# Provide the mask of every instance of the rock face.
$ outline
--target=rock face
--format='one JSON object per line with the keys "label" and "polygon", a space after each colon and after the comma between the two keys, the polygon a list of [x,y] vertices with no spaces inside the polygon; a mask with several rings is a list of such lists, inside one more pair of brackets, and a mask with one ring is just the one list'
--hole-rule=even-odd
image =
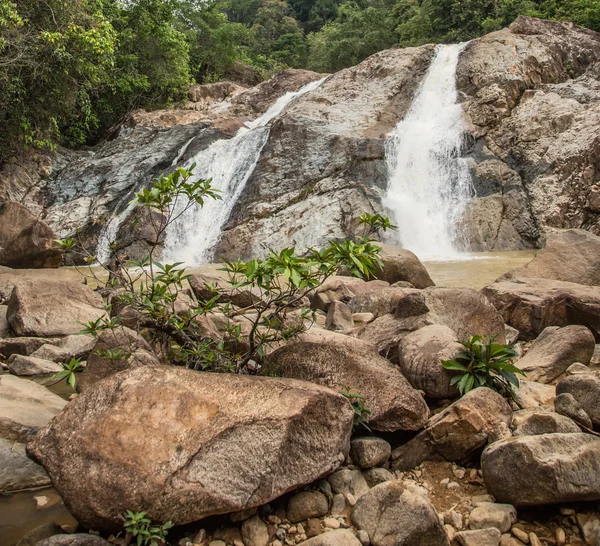
{"label": "rock face", "polygon": [[449,546],[449,541],[443,525],[436,512],[422,492],[415,488],[408,487],[400,482],[388,482],[376,486],[359,499],[352,512],[351,520],[356,527],[367,532],[373,546]]}
{"label": "rock face", "polygon": [[460,462],[469,460],[487,444],[489,436],[498,426],[511,424],[512,412],[509,405],[501,395],[487,388],[478,388],[471,391],[444,410],[431,418],[424,430],[412,439],[392,452],[393,469],[408,470],[414,468],[424,461],[433,459]]}
{"label": "rock face", "polygon": [[0,265],[16,268],[58,268],[62,260],[62,254],[55,241],[57,237],[50,227],[38,218],[22,205],[18,203],[7,201],[0,204]]}
{"label": "rock face", "polygon": [[600,438],[587,434],[578,434],[552,434],[516,437],[491,444],[483,453],[481,460],[483,474],[487,490],[499,501],[509,503],[515,506],[536,506],[567,502],[600,500]]}
{"label": "rock face", "polygon": [[427,420],[429,412],[424,400],[418,392],[412,388],[400,371],[388,361],[380,356],[372,345],[338,334],[330,333],[322,341],[298,341],[277,350],[271,355],[266,372],[282,376],[309,381],[323,385],[339,391],[347,387],[358,388],[371,412],[368,425],[375,430],[388,431],[401,430],[419,430]]}
{"label": "rock face", "polygon": [[545,383],[549,383],[565,373],[567,369],[575,362],[579,362],[588,365],[595,350],[595,340],[590,330],[583,326],[572,325],[561,328],[553,327],[546,328],[535,341],[525,356],[516,362],[516,366],[525,372],[528,380]]}
{"label": "rock face", "polygon": [[334,470],[348,453],[353,416],[352,409],[344,397],[322,387],[301,381],[205,373],[170,367],[142,367],[114,375],[80,395],[28,445],[28,453],[46,468],[69,510],[86,527],[101,530],[120,529],[120,516],[127,508],[134,511],[147,510],[151,520],[184,524],[212,515],[239,511],[258,506]]}

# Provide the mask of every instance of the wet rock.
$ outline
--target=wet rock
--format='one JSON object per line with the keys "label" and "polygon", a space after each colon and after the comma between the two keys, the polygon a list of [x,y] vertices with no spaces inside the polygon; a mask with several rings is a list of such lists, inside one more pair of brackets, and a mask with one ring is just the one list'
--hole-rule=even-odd
{"label": "wet rock", "polygon": [[549,383],[564,374],[569,366],[575,362],[589,363],[593,354],[595,346],[595,340],[593,335],[587,327],[573,325],[561,328],[553,327],[546,328],[535,341],[525,356],[516,362],[516,366],[525,372],[528,380]]}
{"label": "wet rock", "polygon": [[593,429],[593,423],[590,417],[583,409],[579,403],[572,394],[565,392],[556,396],[554,402],[554,406],[556,412],[589,429]]}
{"label": "wet rock", "polygon": [[449,542],[444,527],[435,510],[420,490],[406,486],[400,482],[388,482],[377,486],[372,489],[358,501],[352,512],[351,519],[354,526],[367,532],[373,546],[384,546],[391,544],[398,546],[448,546]]}
{"label": "wet rock", "polygon": [[18,269],[29,268],[56,268],[60,266],[62,259],[62,253],[56,242],[57,236],[47,224],[38,218],[24,206],[18,203],[10,201],[0,202],[0,265]]}
{"label": "wet rock", "polygon": [[522,436],[555,433],[577,433],[581,431],[577,424],[568,416],[562,415],[549,409],[541,410],[536,408],[517,411],[513,415],[512,425],[514,429],[513,436]]}
{"label": "wet rock", "polygon": [[7,364],[9,370],[13,375],[20,376],[26,376],[31,377],[49,375],[57,373],[63,370],[63,366],[48,360],[32,357],[23,356],[14,354],[8,359]]}
{"label": "wet rock", "polygon": [[351,311],[347,305],[339,301],[334,301],[329,307],[326,322],[326,327],[328,330],[344,332],[350,330],[354,327],[354,323]]}
{"label": "wet rock", "polygon": [[460,462],[467,461],[477,455],[482,448],[487,444],[489,436],[499,424],[509,425],[512,418],[512,412],[506,400],[496,392],[486,388],[478,388],[471,391],[444,410],[431,418],[424,429],[412,439],[392,452],[393,468],[399,470],[408,470],[418,466],[422,461],[434,459]]}
{"label": "wet rock", "polygon": [[18,336],[62,336],[79,333],[83,329],[81,325],[105,316],[104,303],[101,296],[91,290],[88,286],[81,284],[67,284],[57,281],[46,281],[40,279],[28,281],[20,281],[13,291],[8,304],[7,318],[14,333]]}
{"label": "wet rock", "polygon": [[471,529],[481,529],[496,528],[502,533],[508,532],[517,520],[517,514],[515,509],[511,504],[489,503],[483,502],[477,504],[473,511],[469,514],[469,524]]}
{"label": "wet rock", "polygon": [[99,381],[109,376],[124,370],[144,366],[159,366],[161,362],[150,346],[140,334],[126,327],[120,326],[119,327],[103,331],[97,339],[84,371],[79,377],[77,387],[78,391],[83,392]]}
{"label": "wet rock", "polygon": [[[344,397],[317,385],[293,380],[206,373],[177,368],[145,366],[113,375],[81,394],[28,445],[28,454],[44,465],[69,509],[81,524],[100,530],[120,529],[120,515],[127,509],[135,511],[146,510],[153,521],[183,524],[213,515],[239,511],[262,505],[335,469],[347,454],[353,418],[352,410]],[[78,469],[85,469],[86,480],[81,481]],[[156,426],[166,420],[170,427]]]}
{"label": "wet rock", "polygon": [[518,507],[525,506],[537,506],[567,502],[589,501],[600,499],[600,438],[587,434],[550,434],[534,436],[522,436],[494,443],[484,450],[481,460],[483,475],[487,490],[501,502],[506,502]]}
{"label": "wet rock", "polygon": [[500,546],[501,534],[499,530],[495,528],[488,528],[479,530],[463,531],[456,534],[456,542],[461,546]]}
{"label": "wet rock", "polygon": [[566,393],[571,394],[580,406],[590,418],[594,426],[600,427],[600,372],[570,376],[563,379],[557,384],[556,390],[557,396]]}
{"label": "wet rock", "polygon": [[314,537],[301,543],[305,546],[359,546],[362,544],[351,531],[346,529],[340,529],[336,530],[333,530],[323,534]]}
{"label": "wet rock", "polygon": [[369,469],[384,464],[389,458],[391,454],[391,447],[389,443],[381,438],[373,437],[365,437],[361,438],[355,438],[351,441],[350,454],[353,463],[363,469]]}
{"label": "wet rock", "polygon": [[403,430],[417,430],[425,423],[428,416],[428,409],[421,395],[413,389],[398,369],[385,359],[378,355],[373,346],[363,341],[338,334],[329,332],[325,334],[315,333],[312,337],[305,335],[300,339],[308,341],[297,341],[277,350],[272,354],[265,368],[266,373],[272,372],[280,376],[315,382],[339,391],[345,386],[357,386],[371,412],[368,425],[374,430],[386,431]]}
{"label": "wet rock", "polygon": [[400,342],[398,353],[398,360],[403,373],[413,387],[424,392],[426,397],[436,399],[443,399],[452,398],[458,395],[458,389],[450,384],[453,373],[445,369],[442,364],[442,360],[452,360],[463,348],[456,340],[456,333],[446,326],[440,325],[429,325],[405,336]]}
{"label": "wet rock", "polygon": [[325,516],[329,511],[329,507],[327,499],[322,493],[315,491],[304,491],[294,495],[289,499],[287,507],[287,519],[292,523],[297,523],[312,518],[317,518]]}
{"label": "wet rock", "polygon": [[378,279],[389,282],[391,284],[401,281],[405,281],[411,283],[415,288],[420,289],[426,288],[435,285],[426,269],[415,254],[405,249],[395,247],[385,244],[379,244],[381,250],[379,256],[383,264],[383,268],[376,274]]}

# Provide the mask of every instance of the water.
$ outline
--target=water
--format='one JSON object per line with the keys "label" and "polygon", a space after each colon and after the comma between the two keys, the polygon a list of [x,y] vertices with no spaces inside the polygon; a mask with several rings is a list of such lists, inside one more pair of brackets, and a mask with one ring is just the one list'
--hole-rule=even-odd
{"label": "water", "polygon": [[[238,131],[235,137],[229,140],[219,140],[195,156],[190,162],[196,164],[195,177],[212,178],[212,187],[220,191],[221,200],[206,199],[204,207],[193,205],[176,221],[171,224],[167,231],[163,257],[166,262],[183,262],[189,265],[196,265],[206,263],[212,259],[215,245],[219,242],[223,226],[228,219],[259,159],[262,150],[268,139],[270,130],[269,123],[275,118],[296,98],[317,88],[326,80],[324,78],[306,85],[296,92],[291,92],[279,98],[262,116]],[[179,211],[185,207],[186,203],[179,203]]]}
{"label": "water", "polygon": [[386,158],[389,176],[387,191],[383,202],[398,230],[390,236],[389,242],[413,251],[422,259],[459,259],[461,255],[455,248],[459,238],[457,227],[467,201],[472,196],[472,186],[467,163],[460,157],[465,129],[456,86],[456,69],[460,53],[466,44],[438,46],[433,60],[409,111],[404,119],[392,131],[386,144]]}

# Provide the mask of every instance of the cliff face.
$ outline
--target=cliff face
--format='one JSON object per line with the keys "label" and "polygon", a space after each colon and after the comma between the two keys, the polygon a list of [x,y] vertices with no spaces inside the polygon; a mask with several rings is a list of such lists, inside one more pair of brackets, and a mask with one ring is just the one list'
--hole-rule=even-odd
{"label": "cliff face", "polygon": [[[582,227],[600,234],[600,34],[567,24],[520,18],[509,28],[470,42],[462,53],[457,70],[457,84],[468,130],[464,153],[472,170],[474,197],[468,205],[461,225],[469,250],[525,249],[541,245],[549,228]],[[385,144],[386,136],[406,114],[435,53],[433,46],[382,51],[358,65],[330,76],[321,87],[295,100],[272,124],[270,136],[224,230],[216,254],[234,257],[265,253],[264,248],[279,248],[293,244],[303,248],[350,233],[363,211],[380,211],[382,195],[386,187]],[[40,214],[62,236],[80,228],[92,246],[109,217],[129,200],[132,191],[149,183],[159,173],[181,165],[219,138],[229,138],[246,122],[257,118],[280,96],[323,75],[293,69],[253,89],[226,84],[193,87],[186,109],[136,114],[111,140],[89,151],[57,153],[52,164],[45,159],[29,165],[8,165],[0,175],[0,199],[16,199]]]}

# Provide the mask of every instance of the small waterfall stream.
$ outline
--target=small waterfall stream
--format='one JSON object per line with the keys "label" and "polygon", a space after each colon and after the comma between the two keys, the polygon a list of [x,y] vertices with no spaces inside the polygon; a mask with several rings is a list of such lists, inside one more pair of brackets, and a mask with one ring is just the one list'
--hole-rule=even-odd
{"label": "small waterfall stream", "polygon": [[[223,226],[228,219],[259,159],[260,154],[268,139],[270,130],[269,123],[283,111],[295,99],[319,87],[326,78],[308,84],[297,91],[288,93],[281,97],[259,118],[249,123],[231,139],[217,141],[190,160],[189,164],[196,163],[195,174],[199,177],[212,179],[212,187],[221,191],[221,200],[206,199],[204,207],[194,205],[168,228],[162,260],[169,262],[177,261],[190,265],[196,265],[209,262],[213,257],[213,249],[219,240]],[[180,203],[180,207],[184,207],[186,203]]]}
{"label": "small waterfall stream", "polygon": [[458,239],[457,225],[461,218],[467,201],[472,194],[472,185],[468,167],[464,159],[460,157],[465,129],[456,86],[456,68],[460,54],[466,44],[438,46],[433,60],[410,109],[405,117],[390,134],[386,147],[386,159],[388,170],[388,188],[383,202],[399,229],[390,236],[390,241],[414,252],[422,259],[452,259],[461,256],[454,246]]}

